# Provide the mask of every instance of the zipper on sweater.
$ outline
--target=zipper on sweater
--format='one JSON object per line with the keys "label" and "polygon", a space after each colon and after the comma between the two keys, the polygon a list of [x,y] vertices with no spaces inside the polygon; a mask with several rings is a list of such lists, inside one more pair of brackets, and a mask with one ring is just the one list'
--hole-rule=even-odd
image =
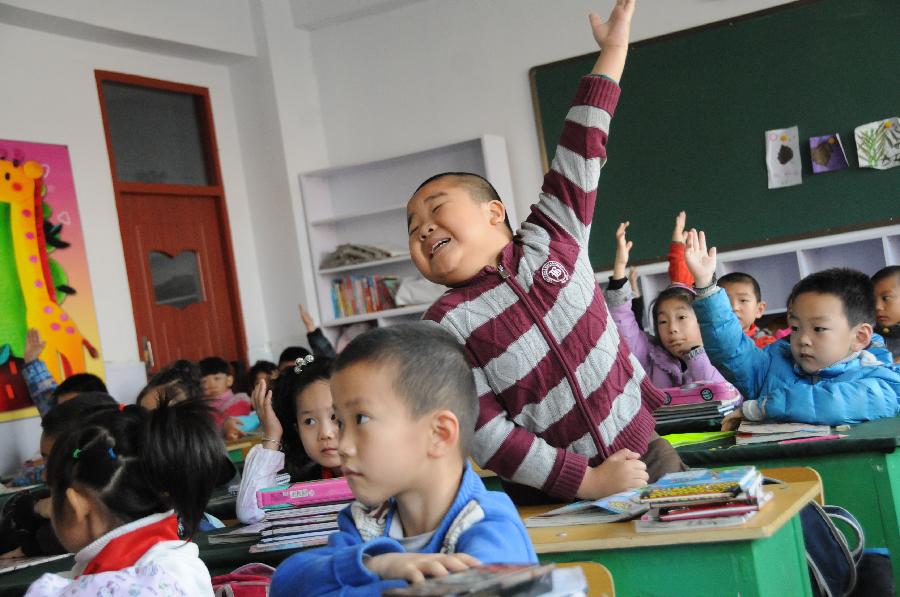
{"label": "zipper on sweater", "polygon": [[581,391],[574,374],[561,352],[560,348],[543,319],[536,311],[524,291],[512,277],[502,264],[498,264],[497,269],[498,274],[503,281],[509,285],[524,305],[541,332],[550,349],[562,365],[564,373],[575,397],[575,404],[588,426],[589,431],[601,456],[605,459],[609,457],[610,453],[600,437],[597,427],[592,420],[586,406],[586,400]]}

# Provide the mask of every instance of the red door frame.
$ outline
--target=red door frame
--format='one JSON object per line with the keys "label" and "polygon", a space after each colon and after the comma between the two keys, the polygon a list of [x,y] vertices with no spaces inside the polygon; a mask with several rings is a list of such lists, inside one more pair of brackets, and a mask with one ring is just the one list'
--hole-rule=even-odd
{"label": "red door frame", "polygon": [[[228,294],[236,321],[230,323],[236,326],[235,335],[238,345],[238,355],[246,367],[247,361],[247,342],[239,292],[231,236],[231,231],[225,201],[225,196],[218,156],[218,150],[208,88],[157,79],[95,69],[95,77],[110,166],[123,246],[123,251],[126,240],[121,218],[123,195],[133,193],[212,197],[215,201],[218,215],[223,228],[225,263]],[[207,179],[211,184],[206,186],[153,183],[141,183],[121,181],[117,177],[114,154],[108,124],[102,83],[108,81],[194,95],[198,111],[201,140],[204,149]],[[129,282],[133,308],[140,300],[133,285]],[[140,339],[135,337],[139,354],[144,355]]]}

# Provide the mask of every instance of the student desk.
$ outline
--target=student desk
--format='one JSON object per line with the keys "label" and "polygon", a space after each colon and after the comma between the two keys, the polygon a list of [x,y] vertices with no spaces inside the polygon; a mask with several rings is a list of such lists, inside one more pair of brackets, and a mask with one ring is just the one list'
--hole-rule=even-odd
{"label": "student desk", "polygon": [[807,466],[816,469],[822,477],[825,502],[845,507],[857,517],[865,530],[867,547],[885,547],[889,549],[895,576],[900,570],[900,449],[900,417],[869,422],[853,426],[844,439],[785,444],[760,444],[736,446],[732,437],[704,444],[680,447],[677,451],[685,463],[693,467],[718,467],[742,464],[754,464],[759,468]]}
{"label": "student desk", "polygon": [[[811,595],[802,530],[798,513],[821,489],[819,482],[797,482],[766,487],[774,493],[774,498],[748,522],[738,527],[685,532],[659,533],[636,533],[631,521],[616,523],[527,529],[541,561],[569,562],[589,560],[601,563],[611,571],[618,594],[632,596],[657,596],[679,594],[698,596],[739,595],[748,596],[790,595],[794,597]],[[523,518],[547,511],[554,506],[532,506],[518,509]]]}

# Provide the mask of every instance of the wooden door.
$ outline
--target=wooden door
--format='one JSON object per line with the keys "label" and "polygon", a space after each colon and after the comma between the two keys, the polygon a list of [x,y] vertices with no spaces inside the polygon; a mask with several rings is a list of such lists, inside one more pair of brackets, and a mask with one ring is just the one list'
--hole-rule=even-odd
{"label": "wooden door", "polygon": [[243,360],[242,340],[234,326],[239,321],[231,295],[228,262],[229,248],[223,232],[226,228],[220,220],[215,197],[181,196],[123,193],[118,208],[131,294],[139,342],[150,369],[156,369],[179,358],[197,360],[214,354],[230,361]]}
{"label": "wooden door", "polygon": [[179,358],[194,360],[213,355],[246,364],[246,345],[209,91],[202,87],[105,71],[95,71],[106,137],[140,353],[151,373]]}

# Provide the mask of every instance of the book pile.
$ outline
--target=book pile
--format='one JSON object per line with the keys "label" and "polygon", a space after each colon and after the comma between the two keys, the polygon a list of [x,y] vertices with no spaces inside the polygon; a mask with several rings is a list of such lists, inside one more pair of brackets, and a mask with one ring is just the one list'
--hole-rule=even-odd
{"label": "book pile", "polygon": [[741,403],[741,395],[733,385],[727,382],[695,382],[679,387],[664,389],[664,403],[653,412],[656,423],[679,423],[689,421],[720,419],[735,409]]}
{"label": "book pile", "polygon": [[525,526],[531,528],[607,523],[631,519],[642,514],[650,508],[639,502],[640,490],[636,489],[619,493],[596,500],[587,500],[575,502],[549,511],[539,515],[529,517],[524,520]]}
{"label": "book pile", "polygon": [[395,276],[347,276],[332,280],[331,295],[335,317],[339,318],[368,313],[372,313],[395,307],[394,297],[399,286],[399,279]]}
{"label": "book pile", "polygon": [[790,441],[811,441],[815,439],[839,439],[844,436],[832,434],[830,426],[799,423],[755,423],[744,420],[739,426],[735,441],[737,445],[745,445],[759,443],[766,443]]}
{"label": "book pile", "polygon": [[650,508],[635,524],[636,532],[669,532],[738,526],[750,519],[773,495],[763,489],[761,473],[752,465],[721,470],[697,469],[668,474],[640,491],[639,502]]}
{"label": "book pile", "polygon": [[345,479],[337,478],[264,488],[257,492],[257,505],[266,512],[264,519],[256,524],[240,527],[228,532],[209,536],[210,544],[239,543],[258,538],[258,542],[250,548],[250,553],[257,553],[317,546],[326,544],[329,536],[338,530],[338,515],[354,498]]}
{"label": "book pile", "polygon": [[[538,564],[529,565],[511,564],[487,564],[452,573],[445,576],[428,578],[423,582],[417,583],[404,587],[388,589],[382,594],[386,597],[439,597],[462,596],[511,596],[526,597],[544,595],[551,593],[555,595],[560,583],[556,583],[554,563],[542,565]],[[579,594],[586,583],[582,574],[575,582],[576,591],[564,594]],[[570,579],[565,579],[566,583],[571,583]]]}

